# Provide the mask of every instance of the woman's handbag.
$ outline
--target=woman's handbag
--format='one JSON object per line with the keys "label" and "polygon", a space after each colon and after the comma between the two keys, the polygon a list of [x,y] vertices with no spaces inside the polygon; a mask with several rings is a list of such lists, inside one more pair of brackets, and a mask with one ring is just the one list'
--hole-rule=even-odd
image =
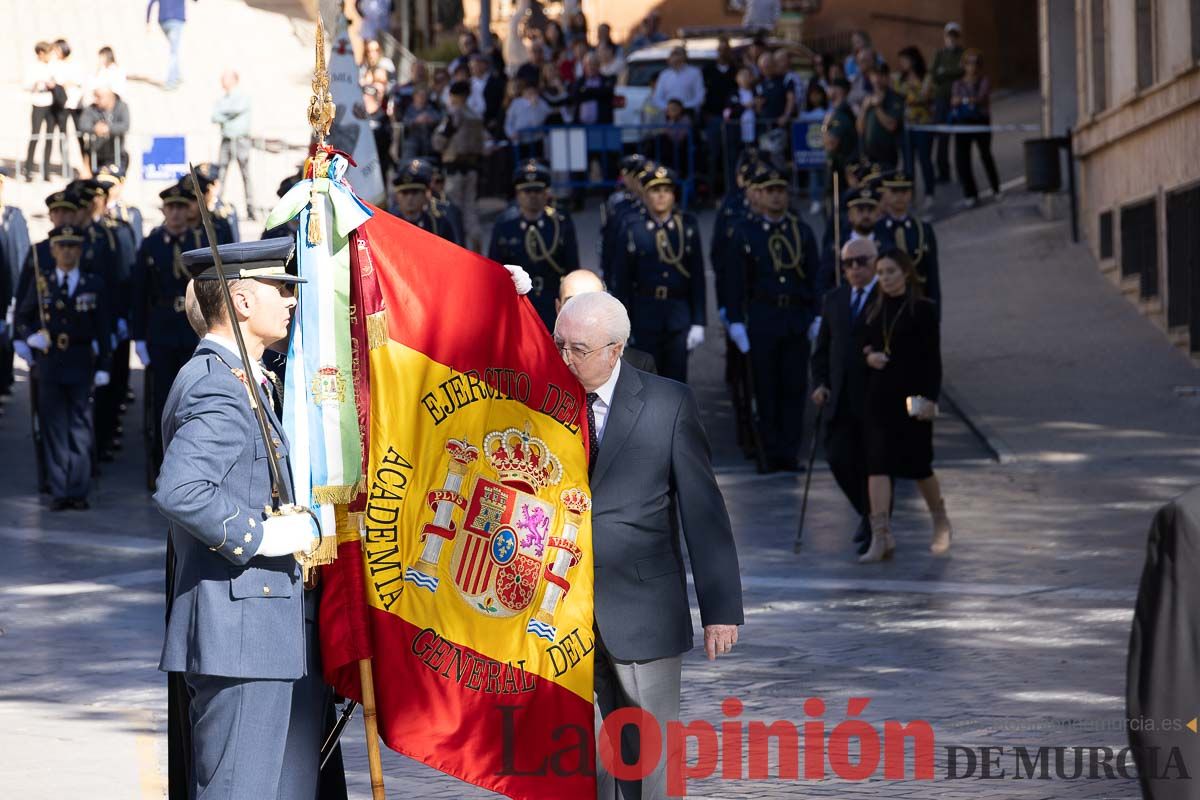
{"label": "woman's handbag", "polygon": [[906,397],[906,404],[907,412],[911,417],[931,420],[936,418],[939,414],[939,409],[937,403],[922,396],[917,395]]}

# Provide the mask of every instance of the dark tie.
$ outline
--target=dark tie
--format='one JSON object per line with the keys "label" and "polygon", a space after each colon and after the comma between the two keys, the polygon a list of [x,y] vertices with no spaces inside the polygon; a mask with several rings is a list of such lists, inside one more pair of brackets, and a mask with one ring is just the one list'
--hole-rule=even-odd
{"label": "dark tie", "polygon": [[594,409],[595,402],[599,399],[597,393],[593,392],[589,392],[586,396],[588,407],[587,418],[588,416],[589,438],[589,458],[588,467],[589,477],[591,476],[598,454],[599,446],[599,440]]}
{"label": "dark tie", "polygon": [[863,290],[861,289],[854,289],[853,294],[851,312],[851,316],[852,322],[856,320],[861,310],[861,306]]}

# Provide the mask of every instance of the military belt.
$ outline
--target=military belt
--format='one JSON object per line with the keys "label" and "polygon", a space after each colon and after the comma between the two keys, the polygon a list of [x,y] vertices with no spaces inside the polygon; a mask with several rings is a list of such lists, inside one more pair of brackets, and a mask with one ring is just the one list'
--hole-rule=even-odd
{"label": "military belt", "polygon": [[689,293],[682,289],[676,289],[666,286],[638,286],[637,295],[641,297],[649,297],[657,300],[678,299],[689,299]]}
{"label": "military belt", "polygon": [[753,302],[774,307],[780,309],[786,309],[794,307],[805,307],[809,302],[809,295],[797,293],[789,294],[756,293],[753,298]]}

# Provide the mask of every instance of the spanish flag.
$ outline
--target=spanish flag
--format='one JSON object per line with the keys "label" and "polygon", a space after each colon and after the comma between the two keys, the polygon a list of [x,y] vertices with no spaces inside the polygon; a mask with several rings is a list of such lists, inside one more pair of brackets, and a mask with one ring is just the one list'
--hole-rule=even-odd
{"label": "spanish flag", "polygon": [[509,275],[501,266],[379,211],[353,234],[351,291],[356,389],[364,447],[365,492],[339,521],[339,558],[322,572],[321,639],[326,679],[347,697],[361,699],[356,660],[372,658],[380,734],[386,745],[458,778],[514,798],[576,798],[594,796],[592,552],[583,390],[562,361],[531,304],[515,295]]}

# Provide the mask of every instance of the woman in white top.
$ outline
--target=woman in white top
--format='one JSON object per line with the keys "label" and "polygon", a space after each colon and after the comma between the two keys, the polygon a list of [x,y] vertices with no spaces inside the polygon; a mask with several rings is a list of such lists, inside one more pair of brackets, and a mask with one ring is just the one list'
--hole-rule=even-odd
{"label": "woman in white top", "polygon": [[23,173],[26,181],[33,181],[33,165],[36,148],[40,137],[44,143],[43,148],[42,171],[43,179],[48,176],[50,155],[55,127],[55,91],[56,85],[53,70],[52,57],[54,49],[53,45],[45,41],[35,44],[36,61],[31,64],[27,71],[26,89],[30,92],[31,106],[31,133]]}
{"label": "woman in white top", "polygon": [[126,72],[116,61],[114,52],[111,47],[105,46],[98,51],[98,60],[96,69],[86,82],[84,87],[83,98],[85,102],[90,100],[97,89],[110,89],[117,95],[123,99],[127,99],[126,92]]}
{"label": "woman in white top", "polygon": [[[67,117],[71,119],[75,131],[82,162],[80,172],[82,177],[87,178],[91,177],[85,145],[79,133],[79,119],[83,105],[83,75],[78,63],[71,58],[71,48],[66,40],[60,39],[53,42],[58,55],[58,60],[54,65],[55,81],[65,90],[66,100],[62,110],[56,114],[56,127],[65,134]],[[66,155],[68,149],[64,147],[64,165],[67,160]]]}

